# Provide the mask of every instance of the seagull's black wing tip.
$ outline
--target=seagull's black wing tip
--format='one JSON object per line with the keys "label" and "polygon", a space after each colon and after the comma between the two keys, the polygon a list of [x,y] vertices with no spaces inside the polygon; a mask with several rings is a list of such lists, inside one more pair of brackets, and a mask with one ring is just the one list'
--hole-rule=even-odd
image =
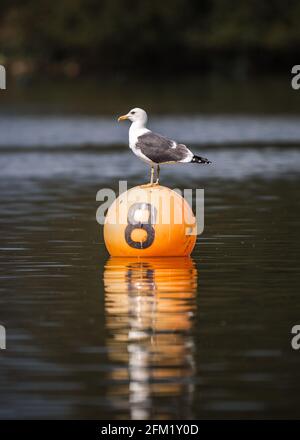
{"label": "seagull's black wing tip", "polygon": [[213,163],[209,160],[205,158],[198,156],[194,155],[191,162],[196,163],[206,164],[210,164]]}

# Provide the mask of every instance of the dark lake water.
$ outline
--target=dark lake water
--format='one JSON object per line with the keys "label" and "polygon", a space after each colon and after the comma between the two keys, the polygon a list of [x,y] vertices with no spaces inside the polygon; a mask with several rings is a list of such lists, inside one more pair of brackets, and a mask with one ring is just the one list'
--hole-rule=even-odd
{"label": "dark lake water", "polygon": [[291,327],[300,323],[299,281],[300,209],[299,189],[300,181],[300,116],[226,116],[220,115],[206,116],[153,118],[156,129],[191,143],[194,150],[214,161],[211,167],[186,166],[162,168],[161,183],[171,188],[205,188],[205,228],[191,257],[183,259],[133,259],[109,258],[103,242],[102,226],[96,224],[96,192],[103,187],[117,188],[119,180],[127,179],[130,187],[148,180],[148,169],[131,154],[126,146],[128,126],[116,127],[110,118],[2,115],[0,149],[0,222],[1,234],[0,257],[0,323],[7,329],[7,349],[0,352],[0,418],[166,419],[213,418],[288,418],[300,416],[300,353],[291,349]]}

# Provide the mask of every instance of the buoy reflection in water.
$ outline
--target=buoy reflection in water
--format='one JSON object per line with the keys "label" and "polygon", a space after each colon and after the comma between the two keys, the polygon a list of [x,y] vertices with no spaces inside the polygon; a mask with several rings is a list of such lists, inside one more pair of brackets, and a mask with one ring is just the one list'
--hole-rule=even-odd
{"label": "buoy reflection in water", "polygon": [[110,360],[114,366],[110,376],[114,383],[109,394],[115,405],[124,408],[129,407],[131,419],[136,419],[184,417],[193,417],[190,413],[193,390],[194,363],[192,327],[196,304],[195,297],[197,285],[197,271],[191,258],[126,258],[112,257],[107,262],[104,273],[107,344]]}

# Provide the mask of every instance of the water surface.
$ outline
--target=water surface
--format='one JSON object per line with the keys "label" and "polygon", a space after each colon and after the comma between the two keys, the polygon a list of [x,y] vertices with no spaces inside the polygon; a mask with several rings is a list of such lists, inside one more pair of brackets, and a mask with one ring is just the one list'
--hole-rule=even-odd
{"label": "water surface", "polygon": [[110,259],[103,244],[102,229],[95,221],[97,190],[109,184],[117,189],[117,181],[127,175],[130,187],[146,180],[146,167],[132,158],[131,153],[124,148],[80,151],[68,150],[38,151],[17,149],[0,153],[2,170],[0,180],[1,204],[1,254],[0,317],[7,330],[7,351],[1,351],[0,418],[157,418],[161,419],[239,417],[256,418],[299,417],[299,353],[290,349],[291,327],[299,322],[298,275],[299,249],[299,151],[296,147],[253,147],[207,149],[207,155],[215,162],[211,168],[190,166],[162,169],[162,183],[171,187],[203,187],[205,191],[205,231],[199,238],[191,259],[139,260]]}

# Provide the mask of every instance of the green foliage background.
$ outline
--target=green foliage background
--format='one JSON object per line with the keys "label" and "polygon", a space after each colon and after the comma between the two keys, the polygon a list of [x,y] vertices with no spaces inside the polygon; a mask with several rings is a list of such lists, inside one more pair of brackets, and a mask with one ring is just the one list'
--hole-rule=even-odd
{"label": "green foliage background", "polygon": [[234,68],[245,72],[270,70],[279,71],[296,63],[300,45],[300,2],[295,0],[160,0],[38,0],[16,1],[2,0],[1,5],[0,32],[0,57],[8,62],[18,59],[30,60],[38,70],[49,70],[51,65],[68,62],[72,62],[79,66],[81,73],[113,71],[131,71],[166,72],[170,74],[191,69],[207,71],[215,70],[222,71]]}

